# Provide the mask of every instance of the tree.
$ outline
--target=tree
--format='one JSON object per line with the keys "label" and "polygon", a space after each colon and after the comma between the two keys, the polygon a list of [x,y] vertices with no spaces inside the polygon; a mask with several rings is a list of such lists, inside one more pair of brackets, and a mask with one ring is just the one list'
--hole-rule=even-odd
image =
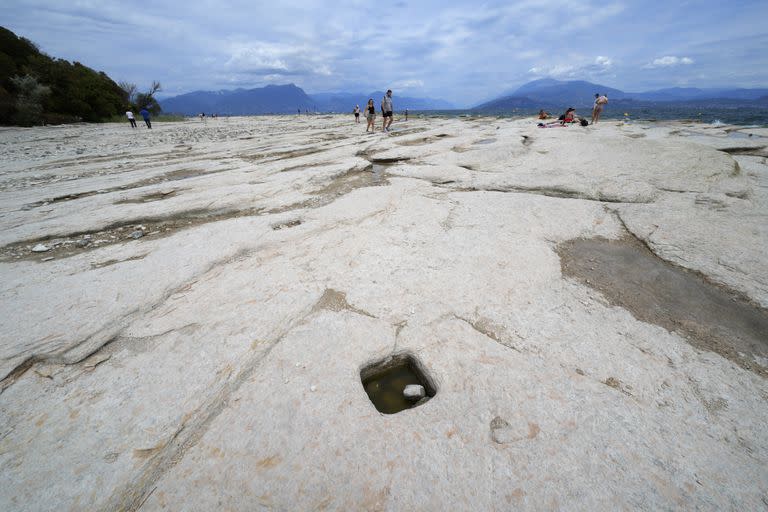
{"label": "tree", "polygon": [[125,81],[118,82],[118,84],[125,93],[127,102],[134,104],[138,90],[136,84]]}
{"label": "tree", "polygon": [[155,93],[162,90],[160,82],[153,81],[150,90],[145,93],[137,93],[135,96],[135,108],[138,110],[145,108],[153,115],[158,115],[162,109],[160,105],[154,97]]}
{"label": "tree", "polygon": [[23,126],[30,126],[42,122],[43,106],[43,100],[52,92],[49,87],[39,84],[36,78],[30,75],[15,76],[10,79],[11,82],[17,90],[15,120],[16,123]]}

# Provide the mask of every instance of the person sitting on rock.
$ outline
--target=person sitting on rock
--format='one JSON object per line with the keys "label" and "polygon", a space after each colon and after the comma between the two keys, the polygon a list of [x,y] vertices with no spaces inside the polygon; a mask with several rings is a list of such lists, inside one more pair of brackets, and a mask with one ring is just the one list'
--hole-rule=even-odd
{"label": "person sitting on rock", "polygon": [[549,119],[550,117],[550,113],[542,109],[542,110],[539,111],[538,115],[538,119],[541,120]]}
{"label": "person sitting on rock", "polygon": [[566,111],[562,119],[561,124],[565,125],[566,124],[577,122],[575,110],[575,108],[571,107],[566,110]]}

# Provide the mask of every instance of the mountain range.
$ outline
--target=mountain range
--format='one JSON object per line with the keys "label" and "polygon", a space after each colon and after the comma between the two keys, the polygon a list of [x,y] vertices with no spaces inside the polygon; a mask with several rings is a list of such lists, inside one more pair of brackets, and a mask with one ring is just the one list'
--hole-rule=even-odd
{"label": "mountain range", "polygon": [[595,93],[606,94],[612,104],[679,102],[693,103],[718,100],[726,102],[765,102],[768,97],[768,89],[718,88],[701,89],[697,88],[667,88],[644,92],[626,92],[599,84],[583,81],[562,81],[551,79],[540,79],[525,84],[517,89],[503,93],[497,97],[474,107],[473,110],[488,112],[504,111],[519,108],[558,108],[562,109],[566,106],[583,107],[592,107]]}
{"label": "mountain range", "polygon": [[[302,89],[293,84],[286,85],[270,85],[260,88],[211,91],[196,91],[164,99],[161,103],[164,112],[188,115],[196,115],[202,112],[230,115],[274,114],[295,113],[299,110],[317,112],[351,112],[356,104],[363,110],[369,98],[373,98],[378,108],[384,92],[377,91],[366,94],[345,92],[308,94]],[[395,95],[393,99],[396,110],[420,110],[451,109],[455,107],[446,101],[428,98],[404,97]]]}

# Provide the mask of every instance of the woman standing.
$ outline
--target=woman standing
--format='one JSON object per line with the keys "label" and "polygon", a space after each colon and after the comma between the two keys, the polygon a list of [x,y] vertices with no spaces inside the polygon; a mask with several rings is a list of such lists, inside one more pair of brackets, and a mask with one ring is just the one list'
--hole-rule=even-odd
{"label": "woman standing", "polygon": [[359,105],[356,105],[353,111],[355,118],[355,122],[358,123],[359,123],[360,110]]}
{"label": "woman standing", "polygon": [[375,123],[375,106],[374,101],[371,97],[368,101],[366,108],[366,113],[367,123],[366,134],[370,130],[371,133],[375,132],[374,121]]}

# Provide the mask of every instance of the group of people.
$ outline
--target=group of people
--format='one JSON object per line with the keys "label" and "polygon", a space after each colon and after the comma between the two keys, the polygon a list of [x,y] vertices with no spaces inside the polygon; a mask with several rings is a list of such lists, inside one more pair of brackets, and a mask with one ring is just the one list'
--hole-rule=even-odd
{"label": "group of people", "polygon": [[[139,113],[142,117],[148,129],[152,129],[151,123],[150,114],[145,107]],[[137,128],[137,124],[135,120],[134,113],[130,110],[126,111],[126,115],[132,128]]]}
{"label": "group of people", "polygon": [[[577,115],[575,107],[569,107],[558,119],[557,121],[545,124],[540,122],[538,127],[543,127],[566,126],[573,123],[579,123],[583,126],[590,124],[586,119]],[[597,124],[604,107],[608,103],[608,99],[607,95],[596,93],[592,111],[591,124]],[[538,115],[538,120],[545,120],[551,118],[550,113],[541,109]]]}
{"label": "group of people", "polygon": [[[380,107],[383,117],[383,121],[382,128],[384,132],[388,132],[393,120],[393,113],[392,90],[388,89],[381,101]],[[375,125],[376,109],[374,100],[370,97],[365,108],[365,114],[367,121],[366,133],[371,133],[375,132]],[[353,111],[356,123],[360,122],[359,118],[361,113],[359,105],[356,105]]]}

